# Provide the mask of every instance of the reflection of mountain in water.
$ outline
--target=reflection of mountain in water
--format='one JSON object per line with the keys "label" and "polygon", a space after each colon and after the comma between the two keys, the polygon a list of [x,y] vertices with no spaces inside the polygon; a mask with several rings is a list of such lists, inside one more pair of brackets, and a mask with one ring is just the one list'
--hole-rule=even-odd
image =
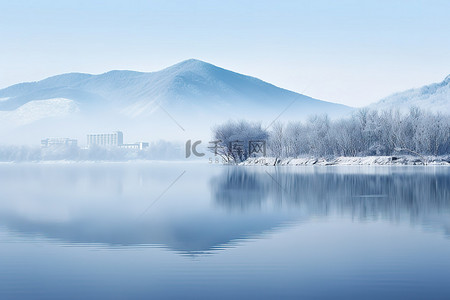
{"label": "reflection of mountain in water", "polygon": [[0,195],[5,201],[0,203],[0,223],[15,233],[56,239],[67,243],[96,244],[106,244],[112,246],[138,246],[157,245],[185,253],[196,253],[235,246],[230,241],[258,236],[294,219],[293,214],[278,212],[232,214],[212,205],[208,185],[211,169],[197,171],[191,170],[145,214],[141,214],[180,172],[179,167],[172,171],[169,166],[109,164],[77,165],[65,166],[40,165],[5,168],[0,173]]}
{"label": "reflection of mountain in water", "polygon": [[[415,167],[411,168],[392,167],[382,168],[315,167],[281,168],[256,168],[232,167],[211,173],[211,169],[188,169],[185,177],[157,203],[147,216],[136,218],[142,211],[176,175],[165,166],[154,167],[130,165],[107,165],[58,167],[46,166],[3,169],[0,175],[0,198],[5,199],[0,205],[0,224],[20,234],[41,235],[71,243],[98,243],[117,246],[159,245],[190,254],[234,246],[234,240],[263,235],[283,224],[301,220],[306,222],[310,216],[328,217],[337,216],[359,220],[387,220],[397,222],[407,222],[445,231],[445,235],[450,235],[450,177],[448,168]],[[29,212],[23,209],[31,206]]]}
{"label": "reflection of mountain in water", "polygon": [[166,248],[188,255],[205,254],[212,251],[234,247],[234,240],[251,238],[262,235],[279,227],[284,220],[278,216],[259,217],[255,216],[236,218],[210,218],[201,215],[198,219],[167,220],[167,223],[144,220],[125,222],[116,222],[112,220],[108,223],[100,222],[90,219],[61,223],[40,221],[23,219],[18,216],[1,216],[3,225],[19,235],[32,236],[37,235],[52,239],[56,239],[69,244],[105,244],[112,247],[141,247],[154,246]]}

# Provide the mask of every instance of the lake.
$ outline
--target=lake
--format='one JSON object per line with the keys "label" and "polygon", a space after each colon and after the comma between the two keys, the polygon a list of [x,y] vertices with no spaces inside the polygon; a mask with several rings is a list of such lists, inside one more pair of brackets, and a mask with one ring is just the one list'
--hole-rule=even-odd
{"label": "lake", "polygon": [[301,167],[244,167],[212,165],[206,163],[136,162],[132,163],[0,164],[0,299],[224,299],[245,298],[268,299],[450,299],[450,167],[333,166]]}

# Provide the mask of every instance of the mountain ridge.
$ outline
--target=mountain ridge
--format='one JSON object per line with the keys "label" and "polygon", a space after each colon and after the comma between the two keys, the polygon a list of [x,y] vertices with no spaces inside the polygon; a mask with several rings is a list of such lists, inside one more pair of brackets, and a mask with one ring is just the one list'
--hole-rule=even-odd
{"label": "mountain ridge", "polygon": [[195,59],[189,59],[155,72],[141,72],[126,70],[114,70],[97,75],[82,73],[69,73],[52,76],[36,82],[20,83],[0,90],[0,137],[5,141],[36,143],[42,138],[49,136],[71,136],[85,141],[85,134],[89,132],[123,130],[127,137],[135,141],[160,139],[169,140],[184,140],[194,136],[207,140],[214,125],[232,119],[246,119],[250,121],[262,121],[267,126],[275,119],[282,121],[299,120],[313,114],[328,114],[333,117],[351,113],[352,107],[316,99],[284,89],[254,77],[241,74]]}
{"label": "mountain ridge", "polygon": [[[274,85],[254,77],[238,73],[195,59],[190,59],[156,72],[141,72],[126,70],[113,70],[98,75],[83,73],[68,73],[52,76],[39,81],[19,83],[0,90],[0,98],[10,98],[6,101],[0,102],[0,110],[9,110],[14,109],[24,104],[28,101],[39,100],[46,98],[64,97],[71,98],[66,92],[72,89],[78,89],[86,99],[89,93],[93,93],[104,98],[112,99],[122,96],[118,89],[141,85],[132,92],[127,91],[126,95],[136,97],[140,100],[147,96],[152,99],[165,97],[194,96],[206,95],[212,97],[218,96],[227,97],[259,97],[263,98],[272,97],[296,97],[300,96],[317,101],[332,103],[326,101],[315,99]],[[113,93],[108,93],[100,88],[116,90]],[[73,100],[84,101],[75,95]],[[17,103],[13,104],[16,97],[18,99]]]}
{"label": "mountain ridge", "polygon": [[414,88],[392,94],[368,106],[369,108],[386,110],[387,109],[397,109],[404,111],[412,107],[416,107],[435,112],[450,113],[450,75],[448,75],[440,82],[428,84],[418,88]]}

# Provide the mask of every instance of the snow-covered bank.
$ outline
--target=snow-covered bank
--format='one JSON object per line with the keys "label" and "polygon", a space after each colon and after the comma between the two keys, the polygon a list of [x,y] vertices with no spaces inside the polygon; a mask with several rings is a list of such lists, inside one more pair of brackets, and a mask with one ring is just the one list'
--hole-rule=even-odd
{"label": "snow-covered bank", "polygon": [[259,165],[264,166],[272,166],[276,165],[282,166],[287,165],[291,166],[326,165],[445,165],[450,166],[450,156],[428,157],[421,158],[410,156],[368,156],[364,157],[345,157],[323,158],[306,157],[302,158],[276,158],[272,157],[256,158],[250,158],[238,165],[251,166]]}

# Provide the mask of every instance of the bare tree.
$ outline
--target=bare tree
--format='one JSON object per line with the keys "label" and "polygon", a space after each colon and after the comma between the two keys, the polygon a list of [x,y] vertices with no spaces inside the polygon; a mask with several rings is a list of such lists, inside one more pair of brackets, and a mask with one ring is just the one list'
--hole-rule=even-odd
{"label": "bare tree", "polygon": [[213,137],[217,143],[217,147],[213,151],[218,153],[225,161],[237,163],[246,160],[250,155],[249,142],[254,141],[262,141],[267,142],[269,135],[267,131],[261,127],[261,123],[252,123],[245,121],[240,121],[236,122],[230,121],[224,124],[216,126],[213,130]]}

